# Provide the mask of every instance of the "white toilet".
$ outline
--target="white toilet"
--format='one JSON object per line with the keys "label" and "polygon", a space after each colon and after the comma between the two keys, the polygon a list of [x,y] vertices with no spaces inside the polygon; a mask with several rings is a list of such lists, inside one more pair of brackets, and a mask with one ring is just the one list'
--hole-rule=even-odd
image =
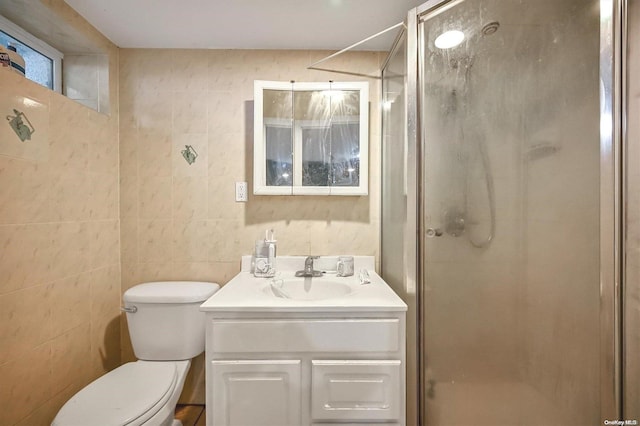
{"label": "white toilet", "polygon": [[190,359],[202,353],[205,347],[205,314],[199,311],[199,306],[219,289],[219,285],[212,282],[155,282],[140,284],[126,291],[123,297],[129,330],[135,355],[140,360],[125,364],[92,382],[72,397],[61,409],[53,421],[52,426],[108,426],[137,425],[156,426],[182,425],[180,421],[174,419],[174,411],[190,366]]}

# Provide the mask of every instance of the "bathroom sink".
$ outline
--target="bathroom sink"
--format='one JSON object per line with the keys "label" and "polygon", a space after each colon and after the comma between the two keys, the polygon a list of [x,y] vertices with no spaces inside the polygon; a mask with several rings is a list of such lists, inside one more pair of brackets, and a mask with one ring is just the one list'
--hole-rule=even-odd
{"label": "bathroom sink", "polygon": [[279,279],[270,280],[266,285],[262,287],[263,294],[281,299],[302,300],[320,300],[337,298],[348,295],[352,292],[352,288],[347,284],[334,279],[328,279],[321,277],[307,278],[299,277],[301,278]]}

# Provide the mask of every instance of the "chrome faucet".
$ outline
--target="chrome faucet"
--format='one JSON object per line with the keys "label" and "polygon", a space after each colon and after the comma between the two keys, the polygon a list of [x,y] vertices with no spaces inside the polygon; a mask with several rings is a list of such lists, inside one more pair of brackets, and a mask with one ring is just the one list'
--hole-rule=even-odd
{"label": "chrome faucet", "polygon": [[296,277],[319,277],[323,275],[321,271],[314,270],[314,265],[313,267],[314,260],[319,258],[319,256],[307,256],[305,260],[304,270],[297,271],[295,274]]}

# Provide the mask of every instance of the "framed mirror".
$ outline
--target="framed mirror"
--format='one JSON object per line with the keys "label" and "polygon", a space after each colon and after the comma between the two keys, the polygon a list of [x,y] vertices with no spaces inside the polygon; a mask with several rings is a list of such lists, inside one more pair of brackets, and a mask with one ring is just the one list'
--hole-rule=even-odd
{"label": "framed mirror", "polygon": [[368,82],[297,83],[291,82],[254,81],[254,195],[353,195],[360,196],[368,194]]}

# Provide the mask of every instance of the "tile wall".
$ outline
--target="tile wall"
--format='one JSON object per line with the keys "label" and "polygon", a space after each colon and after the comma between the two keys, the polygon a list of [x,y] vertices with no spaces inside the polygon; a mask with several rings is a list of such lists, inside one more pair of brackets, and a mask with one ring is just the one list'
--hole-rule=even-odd
{"label": "tile wall", "polygon": [[[1,68],[0,76],[3,116],[16,108],[32,119],[35,131],[31,140],[21,142],[2,119],[0,161],[0,332],[0,425],[22,424],[27,425],[50,424],[61,405],[79,389],[120,363],[120,251],[117,114],[106,116]],[[114,47],[110,50],[113,99],[117,96],[117,51]],[[6,147],[31,145],[31,151],[6,151]],[[118,112],[114,102],[111,112]]]}
{"label": "tile wall", "polygon": [[[120,363],[120,252],[118,161],[118,112],[117,95],[118,49],[61,0],[44,0],[40,3],[22,2],[15,7],[36,12],[20,15],[39,29],[63,25],[83,41],[105,52],[102,70],[108,69],[109,83],[110,115],[101,114],[70,99],[5,70],[0,70],[0,106],[3,117],[0,132],[0,425],[49,425],[59,409],[75,392]],[[25,113],[35,129],[31,139],[21,142],[4,120],[4,115],[14,115],[13,108]]]}
{"label": "tile wall", "polygon": [[[255,240],[264,234],[265,229],[275,228],[278,241],[278,253],[296,255],[356,254],[378,256],[379,234],[379,158],[378,79],[307,70],[308,65],[331,53],[315,51],[188,50],[153,50],[121,49],[120,54],[120,206],[122,253],[122,292],[138,283],[153,280],[207,280],[224,284],[240,270],[240,255],[251,253]],[[370,86],[370,193],[368,197],[250,196],[247,203],[234,202],[235,181],[247,181],[252,189],[253,83],[255,79],[285,81],[369,80]],[[377,75],[384,53],[348,53],[325,65],[330,68],[365,74]],[[196,361],[183,395],[184,402],[204,403],[202,358]],[[133,359],[125,320],[122,324],[122,361]],[[186,145],[192,145],[200,156],[189,166],[180,153]]]}

